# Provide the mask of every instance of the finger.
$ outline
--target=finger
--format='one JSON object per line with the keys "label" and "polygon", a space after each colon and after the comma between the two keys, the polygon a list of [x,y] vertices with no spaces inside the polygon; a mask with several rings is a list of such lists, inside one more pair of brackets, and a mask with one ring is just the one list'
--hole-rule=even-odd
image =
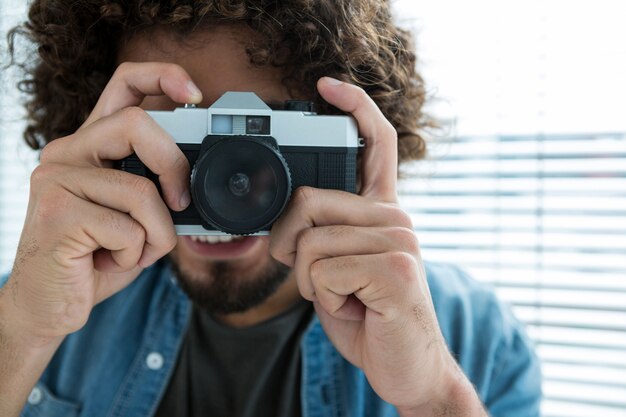
{"label": "finger", "polygon": [[95,302],[96,304],[108,298],[112,295],[120,291],[131,283],[141,272],[143,268],[138,265],[131,269],[131,270],[119,273],[111,272],[98,272],[96,275],[96,281]]}
{"label": "finger", "polygon": [[299,187],[294,193],[286,211],[274,224],[271,230],[270,253],[277,261],[293,267],[297,250],[297,236],[305,229],[316,226],[343,225],[370,227],[386,227],[398,226],[412,229],[411,218],[395,204],[384,203],[342,191],[317,189],[309,187]]}
{"label": "finger", "polygon": [[111,160],[119,160],[135,153],[148,168],[158,176],[167,205],[174,210],[182,210],[187,207],[190,201],[189,192],[190,167],[187,158],[169,135],[143,110],[137,107],[127,107],[105,118],[99,120],[70,136],[50,142],[44,149],[40,158],[42,162],[48,162],[84,166],[108,167]]}
{"label": "finger", "polygon": [[320,304],[329,315],[341,319],[346,312],[343,308],[354,309],[353,304],[347,304],[349,296],[353,294],[365,307],[383,321],[390,321],[394,320],[409,307],[411,297],[419,293],[415,288],[419,275],[419,265],[414,257],[404,252],[389,252],[381,254],[346,256],[318,260],[311,265],[310,274],[317,298]]}
{"label": "finger", "polygon": [[314,306],[316,307],[316,311],[321,321],[324,313],[333,319],[338,319],[341,321],[361,321],[365,319],[366,313],[366,307],[357,297],[351,294],[346,297],[340,308],[332,313],[327,312],[319,302],[314,302]]}
{"label": "finger", "polygon": [[[143,267],[147,267],[171,251],[176,243],[176,234],[170,213],[162,200],[154,183],[147,178],[112,169],[96,168],[73,168],[69,169],[61,167],[61,171],[56,178],[59,183],[67,190],[78,197],[123,213],[127,213],[140,224],[145,232],[145,242],[138,264]],[[98,260],[105,255],[97,253]]]}
{"label": "finger", "polygon": [[371,98],[359,87],[327,77],[322,77],[318,82],[317,87],[320,94],[327,102],[345,112],[352,114],[356,120],[361,134],[367,143],[363,155],[363,164],[361,174],[362,181],[361,195],[389,202],[397,202],[397,195],[396,191],[398,163],[397,148],[397,133],[395,129],[382,113]]}
{"label": "finger", "polygon": [[106,86],[92,112],[82,127],[85,127],[102,118],[110,115],[126,107],[139,105],[146,96],[168,95],[176,103],[200,103],[203,95],[186,71],[178,65],[169,63],[135,63],[125,62],[119,65],[109,82]]}
{"label": "finger", "polygon": [[297,237],[297,253],[294,270],[300,292],[304,298],[310,301],[316,301],[313,285],[309,273],[311,265],[318,260],[341,256],[354,255],[376,254],[397,251],[404,251],[408,253],[419,253],[418,242],[413,230],[401,227],[359,227],[339,225],[309,228],[302,231]]}
{"label": "finger", "polygon": [[75,198],[71,205],[73,217],[66,217],[55,224],[58,236],[63,236],[63,245],[69,242],[73,245],[83,247],[78,249],[87,255],[95,252],[93,256],[94,268],[99,271],[114,272],[120,272],[129,271],[136,267],[141,256],[146,234],[142,226],[126,214],[109,208],[103,207],[81,199]]}

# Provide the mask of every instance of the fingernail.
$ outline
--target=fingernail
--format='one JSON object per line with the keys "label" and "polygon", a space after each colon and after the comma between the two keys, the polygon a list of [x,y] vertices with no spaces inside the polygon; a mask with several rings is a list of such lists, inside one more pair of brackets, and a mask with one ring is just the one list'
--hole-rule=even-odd
{"label": "fingernail", "polygon": [[189,191],[187,190],[185,191],[184,191],[180,198],[179,202],[181,207],[184,209],[185,208],[189,205],[191,201],[191,197]]}
{"label": "fingernail", "polygon": [[202,100],[202,93],[198,87],[191,80],[187,82],[187,87],[189,94],[190,92],[190,101],[196,101],[198,102]]}
{"label": "fingernail", "polygon": [[342,81],[336,79],[328,76],[325,76],[326,82],[332,86],[336,86],[342,84]]}

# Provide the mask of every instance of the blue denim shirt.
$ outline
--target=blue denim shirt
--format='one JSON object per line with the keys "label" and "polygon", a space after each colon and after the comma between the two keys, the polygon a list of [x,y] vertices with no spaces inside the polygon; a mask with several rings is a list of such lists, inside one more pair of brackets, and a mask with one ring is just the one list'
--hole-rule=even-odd
{"label": "blue denim shirt", "polygon": [[[153,415],[171,377],[190,316],[191,302],[178,286],[168,265],[161,262],[147,270],[124,290],[96,306],[84,328],[66,338],[32,392],[22,413],[22,417],[147,417]],[[470,380],[492,416],[521,417],[538,416],[541,393],[539,363],[521,326],[497,300],[492,292],[453,266],[426,263],[427,276],[440,326],[451,351]],[[394,407],[380,399],[370,386],[362,371],[343,359],[326,336],[317,318],[313,317],[301,341],[302,368],[301,379],[302,417],[338,417],[342,416],[385,417],[398,415]]]}

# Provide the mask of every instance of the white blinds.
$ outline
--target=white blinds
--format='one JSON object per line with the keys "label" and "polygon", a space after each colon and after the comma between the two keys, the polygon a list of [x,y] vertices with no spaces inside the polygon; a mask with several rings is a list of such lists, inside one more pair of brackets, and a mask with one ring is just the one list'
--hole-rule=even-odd
{"label": "white blinds", "polygon": [[428,178],[403,183],[402,205],[411,213],[426,259],[457,263],[463,266],[476,278],[495,286],[500,297],[512,304],[517,317],[527,323],[529,333],[536,342],[543,363],[546,416],[626,416],[626,133],[592,133],[590,134],[462,137],[450,145],[436,145],[435,152],[446,154],[433,162],[427,175],[423,165],[419,166],[420,173]]}
{"label": "white blinds", "polygon": [[[497,0],[457,1],[434,1],[398,0],[393,3],[400,21],[416,29],[423,72],[434,96],[445,98],[443,107],[456,121],[459,138],[451,144],[439,143],[431,146],[434,161],[414,166],[419,179],[404,181],[402,203],[412,216],[426,259],[460,263],[476,278],[491,283],[527,325],[543,361],[546,399],[543,407],[545,416],[564,417],[626,416],[626,133],[624,113],[626,55],[622,0],[501,2]],[[6,88],[0,89],[0,268],[5,272],[10,266],[26,208],[28,175],[34,156],[19,145],[21,124],[7,121],[19,119],[17,98]],[[24,16],[25,1],[0,0],[0,34]]]}

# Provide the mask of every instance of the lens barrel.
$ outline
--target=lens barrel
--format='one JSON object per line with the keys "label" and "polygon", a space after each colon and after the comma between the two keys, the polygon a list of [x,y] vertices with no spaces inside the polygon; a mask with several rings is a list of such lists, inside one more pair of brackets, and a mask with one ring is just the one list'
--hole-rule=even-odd
{"label": "lens barrel", "polygon": [[191,179],[191,192],[196,209],[205,222],[223,232],[233,234],[251,234],[263,230],[267,230],[283,211],[289,199],[291,191],[291,179],[289,169],[273,138],[248,136],[228,136],[216,137],[208,136],[204,141],[210,141],[210,145],[203,149],[194,166]]}

